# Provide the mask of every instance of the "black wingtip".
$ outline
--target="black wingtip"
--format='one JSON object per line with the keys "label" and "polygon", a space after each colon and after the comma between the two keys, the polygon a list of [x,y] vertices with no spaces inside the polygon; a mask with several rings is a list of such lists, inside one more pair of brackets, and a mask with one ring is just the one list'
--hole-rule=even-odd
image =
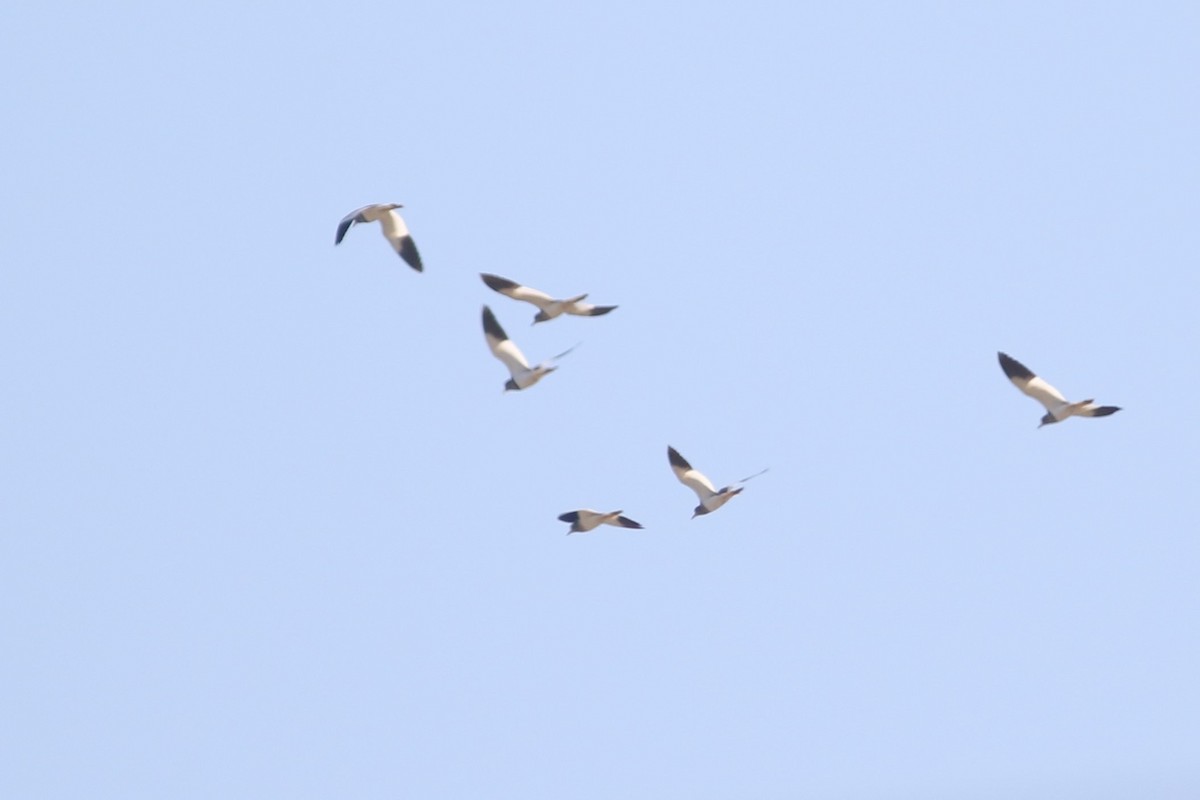
{"label": "black wingtip", "polygon": [[595,307],[588,312],[588,315],[593,316],[598,316],[606,314],[614,310],[619,307],[614,305],[615,306],[599,306]]}
{"label": "black wingtip", "polygon": [[497,292],[501,292],[507,289],[513,289],[519,285],[515,282],[497,275],[485,273],[481,273],[480,277],[487,286]]}
{"label": "black wingtip", "polygon": [[418,251],[412,238],[407,235],[400,240],[400,248],[399,253],[403,260],[413,269],[419,272],[423,272],[423,265]]}
{"label": "black wingtip", "polygon": [[1000,365],[1007,376],[1011,379],[1019,379],[1026,380],[1035,377],[1034,373],[1018,361],[1012,358],[1003,352],[998,352],[998,358]]}
{"label": "black wingtip", "polygon": [[1094,417],[1102,417],[1111,415],[1121,410],[1121,407],[1109,406],[1103,406],[1092,411],[1090,415]]}
{"label": "black wingtip", "polygon": [[671,466],[687,470],[691,469],[691,465],[671,446],[668,446],[668,455]]}
{"label": "black wingtip", "polygon": [[482,309],[482,316],[483,328],[486,334],[497,340],[502,341],[508,338],[496,319],[494,314],[488,306],[484,305]]}
{"label": "black wingtip", "polygon": [[558,516],[557,519],[564,522],[571,523],[578,521],[579,515],[577,511],[573,511],[571,512],[566,512]]}

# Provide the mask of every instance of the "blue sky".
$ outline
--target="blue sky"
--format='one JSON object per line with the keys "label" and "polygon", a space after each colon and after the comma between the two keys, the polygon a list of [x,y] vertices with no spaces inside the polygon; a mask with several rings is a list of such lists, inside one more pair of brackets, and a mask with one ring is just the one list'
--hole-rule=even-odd
{"label": "blue sky", "polygon": [[[1194,796],[1200,789],[1197,495],[1197,165],[1200,8],[1186,4],[443,3],[370,6],[262,4],[21,6],[0,12],[0,64],[4,69],[3,220],[0,566],[0,795],[27,798],[939,798]],[[1072,397],[1123,406],[1121,414],[1035,430],[1042,409],[1006,382],[995,351],[1011,353]],[[584,342],[533,390],[503,396],[504,368],[485,349],[478,314],[485,302],[534,361]],[[609,316],[528,326],[533,309],[488,291],[480,271],[621,307]],[[370,225],[332,247],[337,220],[365,202],[402,202],[427,271],[412,273]],[[670,475],[668,443],[720,484],[772,467],[718,514],[689,520],[695,497]],[[622,509],[647,527],[567,537],[557,514],[575,508]]]}

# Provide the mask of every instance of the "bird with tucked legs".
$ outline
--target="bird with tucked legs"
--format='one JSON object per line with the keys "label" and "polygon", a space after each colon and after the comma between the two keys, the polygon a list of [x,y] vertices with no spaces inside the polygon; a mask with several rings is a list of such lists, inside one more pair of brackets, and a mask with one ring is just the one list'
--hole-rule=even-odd
{"label": "bird with tucked legs", "polygon": [[335,245],[339,245],[353,224],[379,221],[384,236],[404,261],[413,269],[419,272],[423,271],[423,265],[417,249],[404,220],[397,211],[403,205],[394,203],[368,205],[358,209],[345,216],[339,223],[335,237]]}
{"label": "bird with tucked legs", "polygon": [[[693,518],[714,512],[745,489],[741,486],[733,485],[726,486],[718,490],[708,478],[690,465],[673,447],[668,446],[668,456],[671,467],[678,480],[696,493],[700,503],[694,509]],[[768,471],[766,469],[737,482],[741,484]]]}
{"label": "bird with tucked legs", "polygon": [[1109,416],[1120,410],[1120,407],[1098,405],[1091,399],[1074,402],[1068,401],[1061,392],[1019,362],[1003,352],[999,352],[998,357],[1000,365],[1005,374],[1018,389],[1044,406],[1047,412],[1041,419],[1039,427],[1060,422],[1072,416],[1095,417]]}
{"label": "bird with tucked legs", "polygon": [[557,516],[560,521],[571,523],[568,534],[590,531],[603,524],[632,529],[643,529],[641,524],[623,515],[621,510],[605,513],[599,512],[589,509],[581,509],[575,511],[567,512]]}
{"label": "bird with tucked legs", "polygon": [[539,309],[533,320],[534,324],[550,320],[563,314],[582,316],[597,316],[609,313],[618,306],[597,306],[582,302],[589,296],[585,293],[566,299],[556,299],[545,293],[496,275],[483,273],[481,277],[485,284],[494,290],[511,298],[532,304]]}

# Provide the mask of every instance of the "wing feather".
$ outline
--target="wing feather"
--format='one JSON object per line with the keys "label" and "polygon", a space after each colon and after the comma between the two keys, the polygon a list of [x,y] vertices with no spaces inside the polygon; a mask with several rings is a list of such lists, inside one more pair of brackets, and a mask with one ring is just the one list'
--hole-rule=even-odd
{"label": "wing feather", "polygon": [[401,257],[410,267],[419,272],[423,272],[423,265],[419,253],[411,236],[407,235],[391,242],[393,246]]}
{"label": "wing feather", "polygon": [[1012,381],[1023,393],[1036,400],[1045,407],[1047,411],[1051,411],[1067,403],[1066,399],[1058,390],[1043,379],[1037,376],[1023,383],[1016,379]]}
{"label": "wing feather", "polygon": [[669,461],[678,480],[686,486],[694,491],[702,502],[718,493],[711,481],[701,473],[693,468],[674,448],[669,446],[668,451]]}
{"label": "wing feather", "polygon": [[339,223],[335,238],[335,245],[340,244],[348,231],[355,223],[365,221],[362,216],[363,212],[373,206],[364,206],[346,215]]}
{"label": "wing feather", "polygon": [[499,324],[490,308],[484,305],[482,315],[485,338],[490,349],[494,356],[505,364],[514,378],[522,372],[530,369],[527,361],[519,349],[507,336]]}
{"label": "wing feather", "polygon": [[575,303],[565,308],[565,313],[580,316],[598,316],[606,314],[616,309],[618,306],[597,306],[585,303]]}
{"label": "wing feather", "polygon": [[1067,403],[1066,398],[1054,387],[1034,373],[1018,361],[1002,352],[998,354],[1000,364],[1006,375],[1015,386],[1026,395],[1038,401],[1049,411]]}
{"label": "wing feather", "polygon": [[408,227],[400,214],[394,209],[389,209],[380,216],[380,221],[384,236],[407,264],[417,271],[423,271],[423,265],[418,251],[412,238]]}
{"label": "wing feather", "polygon": [[533,288],[521,285],[515,282],[497,275],[482,273],[481,278],[490,288],[513,299],[533,304],[543,311],[546,306],[553,304],[555,300],[547,294]]}

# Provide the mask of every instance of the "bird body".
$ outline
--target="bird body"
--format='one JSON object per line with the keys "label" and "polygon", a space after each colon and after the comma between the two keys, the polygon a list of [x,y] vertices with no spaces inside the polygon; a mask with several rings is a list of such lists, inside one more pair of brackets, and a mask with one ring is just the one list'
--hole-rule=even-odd
{"label": "bird body", "polygon": [[534,317],[534,324],[552,319],[564,314],[580,316],[599,316],[614,310],[618,306],[596,306],[582,302],[588,297],[587,293],[564,299],[556,299],[545,293],[496,275],[482,273],[481,277],[485,284],[494,290],[511,298],[532,304],[540,310]]}
{"label": "bird body", "polygon": [[401,204],[389,203],[365,206],[350,213],[340,221],[335,238],[335,245],[340,244],[350,228],[357,223],[380,222],[383,234],[393,248],[410,267],[419,272],[423,271],[423,265],[419,254],[405,222],[396,209],[402,208]]}
{"label": "bird body", "polygon": [[642,525],[631,519],[622,515],[621,510],[605,513],[599,512],[589,509],[582,509],[560,514],[558,520],[571,523],[571,527],[567,534],[590,531],[603,524],[633,529],[643,529]]}
{"label": "bird body", "polygon": [[1002,369],[1013,384],[1026,395],[1036,400],[1046,408],[1047,413],[1042,418],[1039,427],[1060,422],[1072,416],[1099,417],[1110,415],[1122,409],[1114,406],[1102,406],[1095,404],[1094,399],[1072,402],[1067,400],[1063,394],[1050,384],[1023,365],[1003,352],[998,352],[998,358]]}

